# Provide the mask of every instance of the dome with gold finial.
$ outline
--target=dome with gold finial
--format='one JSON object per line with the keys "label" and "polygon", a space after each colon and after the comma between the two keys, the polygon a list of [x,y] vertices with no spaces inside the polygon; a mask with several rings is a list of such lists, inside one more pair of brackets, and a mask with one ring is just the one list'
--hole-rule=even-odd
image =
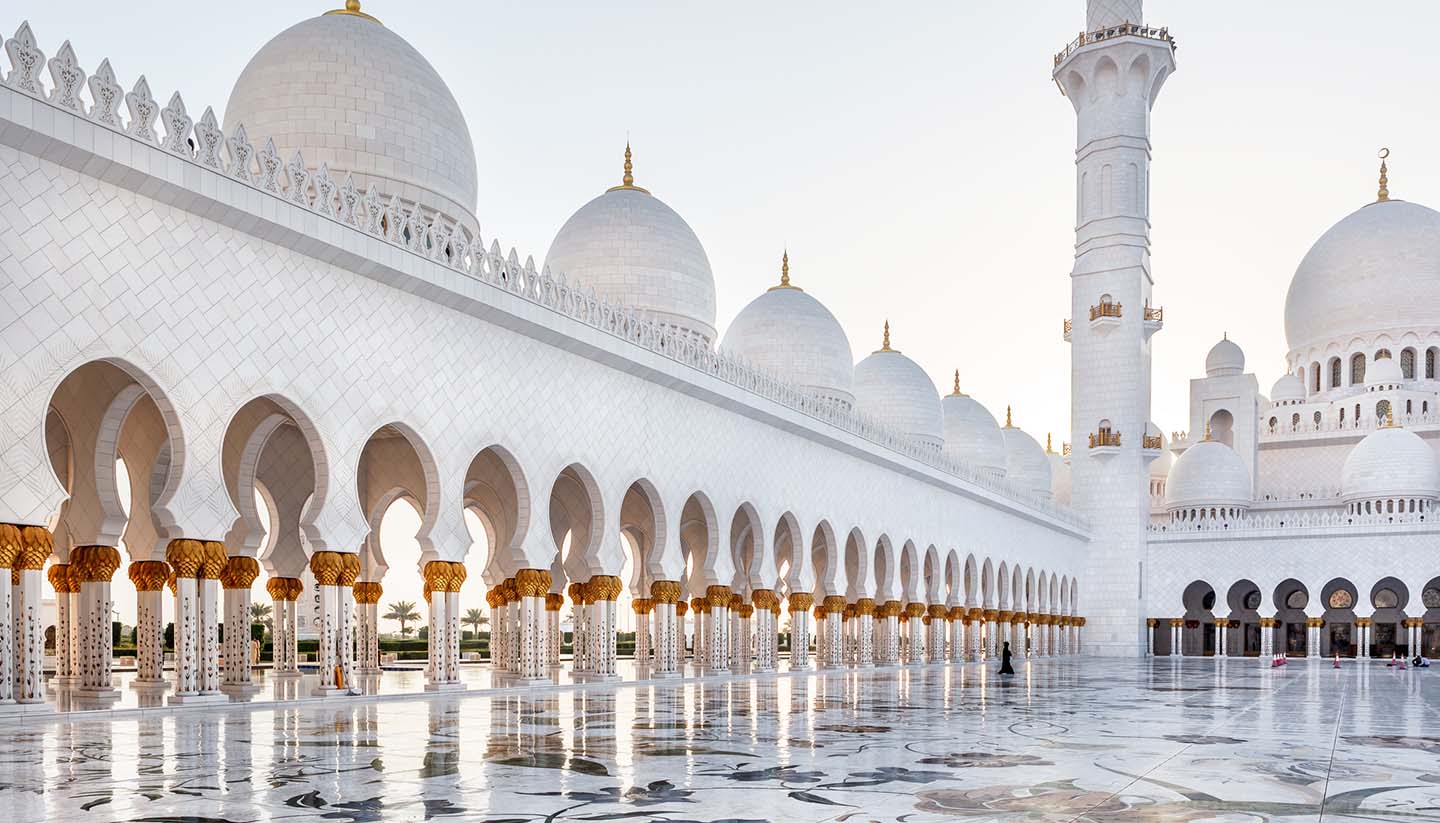
{"label": "dome with gold finial", "polygon": [[1005,476],[1006,466],[1005,442],[999,426],[992,414],[975,399],[961,391],[959,370],[955,370],[953,392],[942,399],[944,452],[998,478]]}
{"label": "dome with gold finial", "polygon": [[1006,478],[1012,485],[1046,499],[1052,496],[1051,466],[1045,452],[1034,438],[1013,424],[1012,411],[1007,405],[1005,425],[1001,430],[1006,450]]}
{"label": "dome with gold finial", "polygon": [[1364,504],[1373,500],[1392,508],[1396,500],[1434,501],[1440,494],[1440,464],[1432,447],[1417,434],[1394,424],[1393,416],[1388,416],[1384,425],[1367,435],[1348,454],[1341,470],[1341,497],[1347,505],[1358,503]]}
{"label": "dome with gold finial", "polygon": [[1228,445],[1212,438],[1208,429],[1204,439],[1190,446],[1175,460],[1167,478],[1164,495],[1165,507],[1170,513],[1215,509],[1219,511],[1242,511],[1249,508],[1253,495],[1253,487],[1249,471],[1241,457]]}
{"label": "dome with gold finial", "polygon": [[258,150],[271,138],[285,163],[298,150],[311,170],[324,164],[338,186],[351,174],[360,191],[373,187],[386,198],[398,196],[407,210],[414,205],[443,214],[476,236],[477,163],[467,122],[446,83],[420,52],[399,35],[364,10],[358,0],[349,0],[345,6],[300,22],[279,33],[256,52],[234,83],[225,109],[224,130],[229,135],[241,124]]}
{"label": "dome with gold finial", "polygon": [[837,320],[819,300],[790,282],[788,250],[782,255],[780,282],[755,298],[739,312],[726,331],[721,348],[846,409],[854,405],[853,385],[854,373],[853,356],[848,338]]}
{"label": "dome with gold finial", "polygon": [[656,321],[711,344],[716,336],[716,287],[710,263],[698,236],[680,215],[646,189],[635,184],[631,149],[627,142],[622,182],[585,204],[566,221],[553,240],[544,263],[554,276],[564,275],[572,284],[593,289],[600,297],[630,306]]}
{"label": "dome with gold finial", "polygon": [[1285,327],[1293,368],[1310,368],[1314,362],[1326,366],[1325,352],[1333,347],[1346,352],[1356,337],[1367,340],[1383,334],[1397,341],[1410,332],[1424,339],[1440,331],[1440,212],[1417,204],[1391,198],[1388,185],[1388,150],[1382,150],[1382,165],[1376,199],[1342,219],[1323,234],[1303,258],[1292,279],[1285,303]]}
{"label": "dome with gold finial", "polygon": [[890,346],[890,326],[886,320],[881,347],[854,366],[854,384],[855,406],[858,411],[887,425],[917,443],[940,450],[944,443],[944,425],[939,394],[929,376],[917,363]]}

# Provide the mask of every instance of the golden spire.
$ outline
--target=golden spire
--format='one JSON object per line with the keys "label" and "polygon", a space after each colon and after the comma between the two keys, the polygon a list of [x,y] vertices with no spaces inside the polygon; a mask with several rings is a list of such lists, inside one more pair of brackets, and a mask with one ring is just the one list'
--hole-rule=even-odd
{"label": "golden spire", "polygon": [[325,12],[326,14],[339,15],[347,15],[360,17],[379,24],[378,19],[362,11],[360,0],[346,0],[344,9],[336,9]]}
{"label": "golden spire", "polygon": [[1381,148],[1377,154],[1381,162],[1379,177],[1379,184],[1376,202],[1384,202],[1389,200],[1388,183],[1388,173],[1387,160],[1390,153],[1389,148]]}
{"label": "golden spire", "polygon": [[1011,406],[1007,405],[1006,413],[1006,417],[1005,428],[1013,428],[1012,415],[1012,410]]}
{"label": "golden spire", "polygon": [[1054,454],[1052,444],[1052,434],[1047,431],[1047,438],[1045,450],[1045,454]]}
{"label": "golden spire", "polygon": [[961,397],[966,396],[961,392],[960,385],[959,371],[957,368],[954,373],[953,393],[949,396]]}
{"label": "golden spire", "polygon": [[1209,422],[1207,422],[1204,428],[1204,432],[1203,441],[1209,441],[1212,439],[1211,432],[1211,428]]}
{"label": "golden spire", "polygon": [[789,274],[788,249],[786,249],[782,256],[782,262],[781,279],[777,286],[770,287],[767,291],[772,291],[780,289],[793,289],[799,291],[803,290],[791,284]]}
{"label": "golden spire", "polygon": [[888,318],[884,323],[882,345],[880,352],[888,352],[895,351],[891,348],[890,339],[890,327],[889,329]]}
{"label": "golden spire", "polygon": [[624,160],[622,180],[622,184],[608,189],[607,192],[626,190],[636,191],[648,194],[648,190],[634,185],[633,167],[632,160],[632,153],[630,145],[627,139],[624,155]]}

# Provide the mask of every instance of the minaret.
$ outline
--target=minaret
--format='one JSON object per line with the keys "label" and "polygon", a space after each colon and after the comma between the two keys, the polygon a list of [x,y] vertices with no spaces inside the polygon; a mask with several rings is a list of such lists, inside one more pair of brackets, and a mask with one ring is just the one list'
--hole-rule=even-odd
{"label": "minaret", "polygon": [[[1150,315],[1152,280],[1149,249],[1150,110],[1163,84],[1174,69],[1174,43],[1166,30],[1144,26],[1141,0],[1087,0],[1087,30],[1054,59],[1053,78],[1077,111],[1077,195],[1075,256],[1072,274],[1072,457],[1072,506],[1091,522],[1093,536],[1077,599],[1079,613],[1086,617],[1085,653],[1137,657],[1145,650],[1143,601],[1149,508],[1148,463],[1161,452],[1141,447],[1150,415],[1151,365],[1150,335],[1160,327],[1158,316]],[[1104,438],[1086,447],[1103,422],[1121,438],[1118,445]]]}

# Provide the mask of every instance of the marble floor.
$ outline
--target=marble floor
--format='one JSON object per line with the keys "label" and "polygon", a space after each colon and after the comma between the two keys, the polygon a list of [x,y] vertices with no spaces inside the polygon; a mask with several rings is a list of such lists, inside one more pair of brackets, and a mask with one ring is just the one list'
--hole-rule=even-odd
{"label": "marble floor", "polygon": [[1253,660],[1167,659],[1132,661],[1071,658],[1028,663],[1007,681],[975,664],[656,684],[622,684],[410,700],[258,705],[104,718],[79,713],[47,722],[0,725],[0,821],[462,820],[516,823],[535,821],[1015,821],[1440,821],[1440,674],[1351,662],[1343,669],[1300,661],[1274,671]]}

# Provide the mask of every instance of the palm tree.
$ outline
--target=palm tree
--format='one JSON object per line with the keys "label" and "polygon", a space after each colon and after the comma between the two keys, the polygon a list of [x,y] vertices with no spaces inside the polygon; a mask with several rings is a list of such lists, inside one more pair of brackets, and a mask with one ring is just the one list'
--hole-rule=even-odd
{"label": "palm tree", "polygon": [[396,601],[389,604],[389,610],[383,617],[390,620],[394,620],[400,623],[400,632],[403,638],[409,634],[408,622],[419,620],[421,616],[416,610],[414,601]]}
{"label": "palm tree", "polygon": [[463,624],[471,627],[477,637],[478,637],[481,624],[482,625],[488,624],[488,618],[481,609],[477,608],[468,609],[461,621]]}
{"label": "palm tree", "polygon": [[267,631],[273,631],[272,614],[272,607],[268,604],[255,602],[250,605],[250,618],[252,623],[260,623],[264,625]]}

